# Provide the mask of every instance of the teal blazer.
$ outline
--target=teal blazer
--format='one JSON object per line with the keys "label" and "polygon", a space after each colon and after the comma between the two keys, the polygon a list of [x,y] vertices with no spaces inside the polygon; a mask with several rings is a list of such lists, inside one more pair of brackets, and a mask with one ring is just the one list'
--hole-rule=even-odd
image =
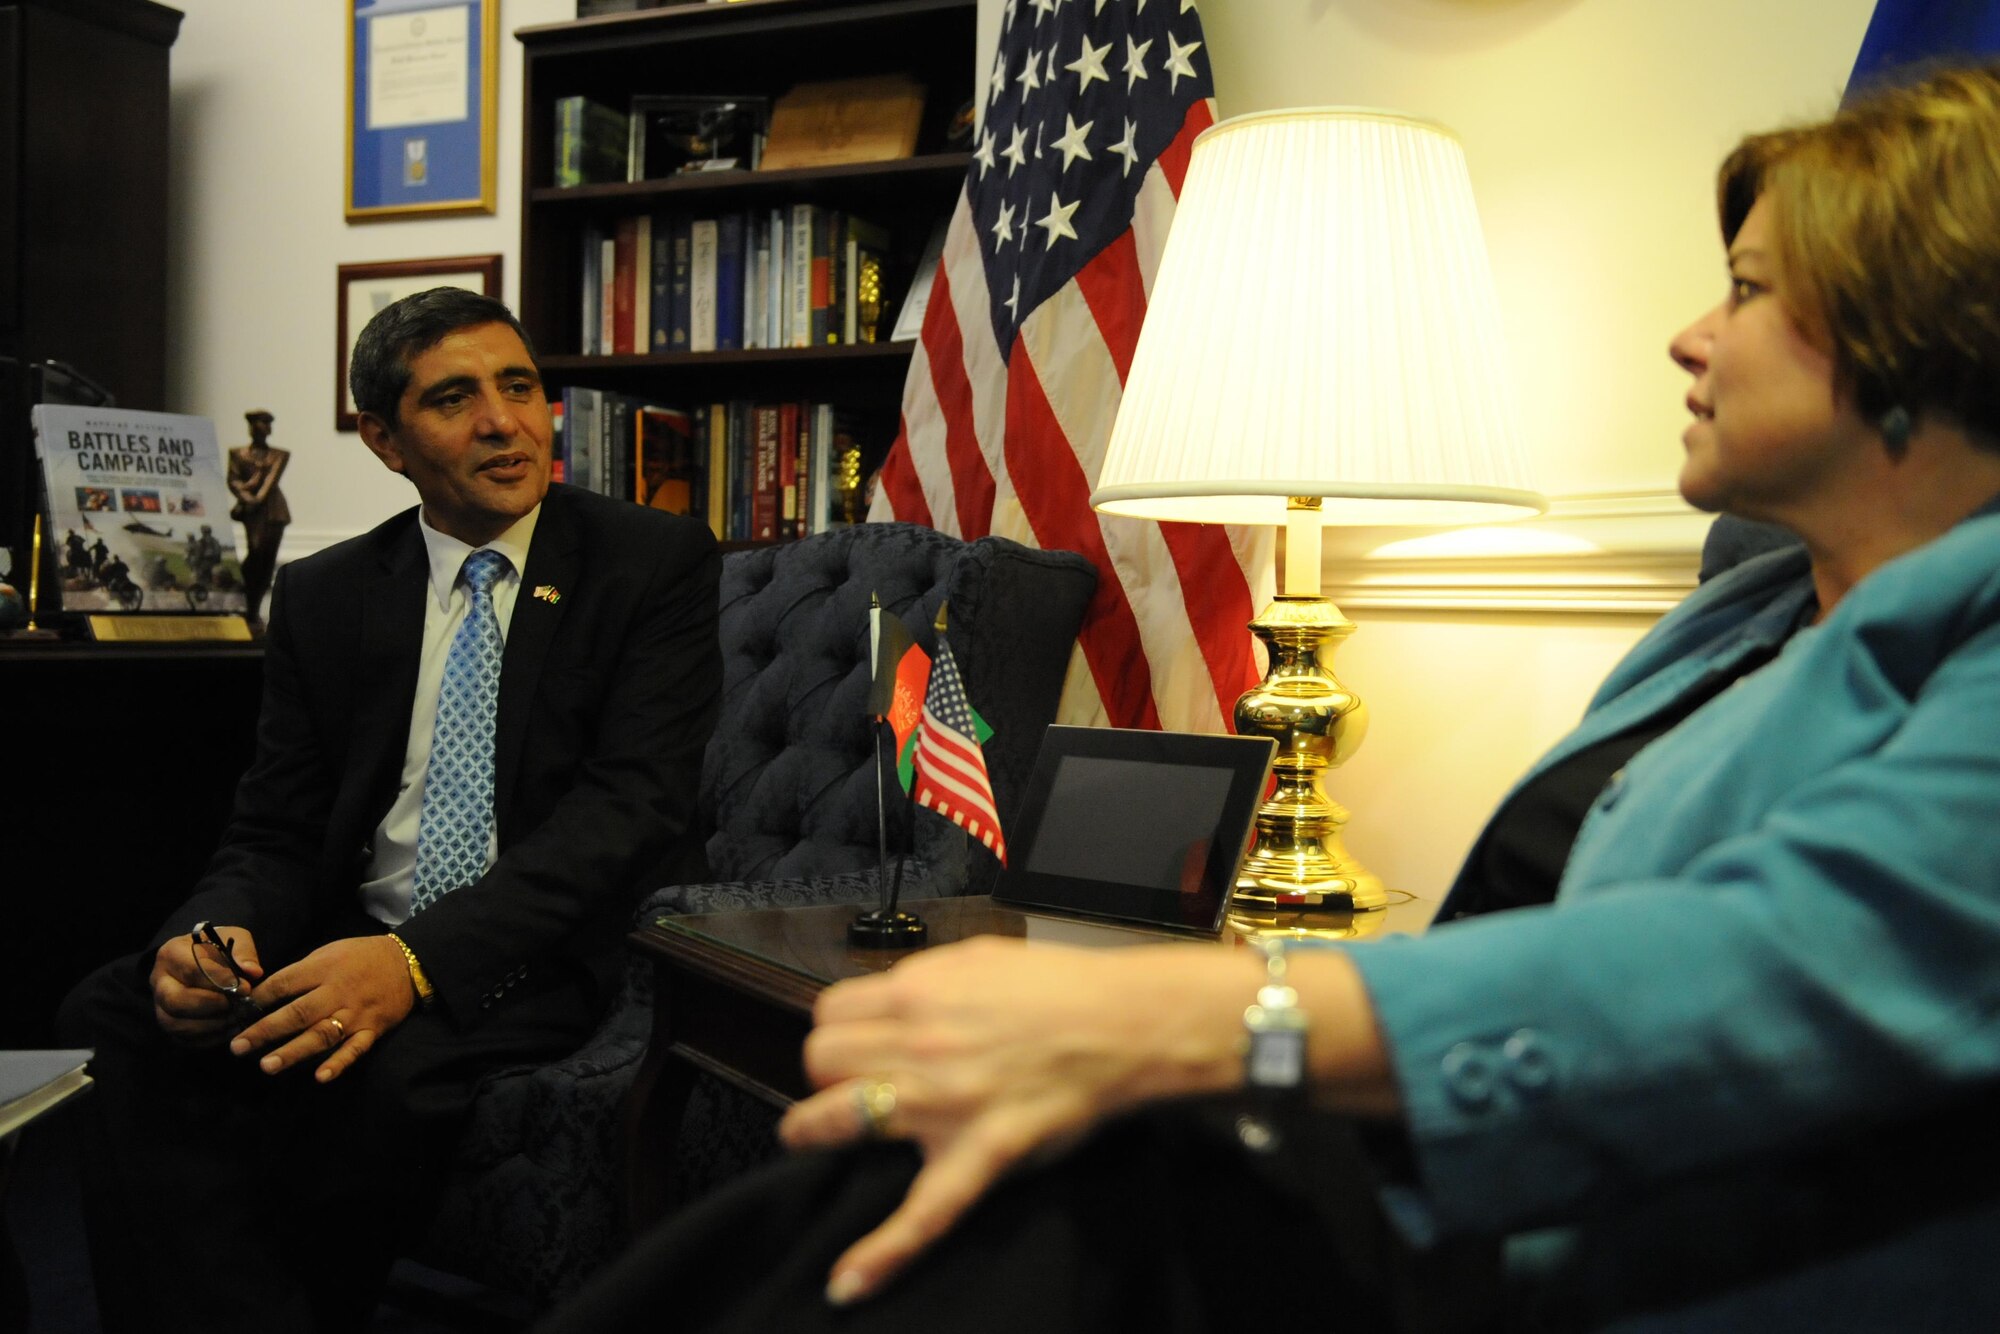
{"label": "teal blazer", "polygon": [[[1950,1127],[1973,1119],[2000,1134],[2000,933],[2000,505],[1991,505],[1941,538],[1872,572],[1818,625],[1791,633],[1813,596],[1803,550],[1764,554],[1701,587],[1636,645],[1597,693],[1579,727],[1536,765],[1529,778],[1587,746],[1645,722],[1777,643],[1778,657],[1721,692],[1615,774],[1582,825],[1553,905],[1445,923],[1424,937],[1352,948],[1390,1050],[1416,1166],[1414,1186],[1391,1193],[1392,1211],[1411,1235],[1513,1234],[1515,1260],[1557,1270],[1583,1256],[1618,1273],[1595,1282],[1647,1284],[1714,1251],[1730,1251],[1744,1277],[1812,1262],[1815,1236],[1855,1253],[1892,1242],[1900,1224],[1863,1236],[1812,1220],[1899,1216],[1855,1192],[1902,1190],[1911,1168],[1863,1181],[1844,1164],[1883,1158],[1924,1126],[1926,1148],[1950,1150]],[[1955,1168],[1936,1209],[1902,1199],[1912,1221],[1975,1207],[1985,1284],[2000,1287],[2000,1191],[1989,1153]],[[1755,1264],[1758,1234],[1786,1233],[1775,1265]]]}

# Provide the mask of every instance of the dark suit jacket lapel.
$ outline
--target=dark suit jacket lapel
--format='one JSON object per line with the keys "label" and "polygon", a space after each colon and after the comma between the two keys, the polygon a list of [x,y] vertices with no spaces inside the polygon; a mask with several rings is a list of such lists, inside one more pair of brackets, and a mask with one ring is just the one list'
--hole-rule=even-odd
{"label": "dark suit jacket lapel", "polygon": [[562,620],[581,569],[580,542],[575,517],[559,488],[553,488],[545,499],[515,601],[504,653],[495,737],[496,757],[495,809],[503,839],[529,718],[547,653]]}
{"label": "dark suit jacket lapel", "polygon": [[407,748],[422,642],[429,574],[424,542],[414,521],[391,543],[361,589],[359,681],[380,683],[378,687],[359,689],[354,724],[353,763],[366,767],[361,790],[367,794],[368,819],[377,822],[393,800]]}

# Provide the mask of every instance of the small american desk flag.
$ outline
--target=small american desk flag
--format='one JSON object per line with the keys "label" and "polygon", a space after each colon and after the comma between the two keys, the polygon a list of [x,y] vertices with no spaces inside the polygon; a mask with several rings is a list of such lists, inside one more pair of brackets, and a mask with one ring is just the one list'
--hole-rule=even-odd
{"label": "small american desk flag", "polygon": [[918,804],[954,821],[1006,863],[1006,848],[991,786],[968,700],[951,649],[940,632],[937,642],[937,653],[931,669],[915,751],[915,794]]}
{"label": "small american desk flag", "polygon": [[1059,712],[1063,721],[1211,732],[1226,730],[1236,697],[1259,676],[1247,623],[1272,592],[1273,531],[1099,517],[1089,505],[1195,135],[1214,121],[1212,82],[1193,0],[1008,0],[972,167],[950,223],[904,394],[901,427],[868,517],[918,522],[970,540],[991,533],[1089,556],[1101,576]]}

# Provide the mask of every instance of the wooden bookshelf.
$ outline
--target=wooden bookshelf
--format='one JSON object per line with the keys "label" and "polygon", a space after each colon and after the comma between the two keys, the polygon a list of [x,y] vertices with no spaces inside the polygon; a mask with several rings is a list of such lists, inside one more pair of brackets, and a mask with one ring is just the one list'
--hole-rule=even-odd
{"label": "wooden bookshelf", "polygon": [[[739,0],[729,4],[692,4],[520,29],[524,60],[520,319],[533,338],[552,397],[571,387],[603,389],[683,408],[730,399],[832,402],[851,415],[871,470],[893,440],[914,343],[886,342],[720,351],[586,356],[583,352],[584,237],[630,216],[712,216],[810,203],[870,220],[889,231],[888,302],[877,329],[886,340],[931,233],[950,215],[972,160],[969,152],[945,144],[952,117],[974,97],[977,0]],[[623,111],[635,95],[659,93],[778,97],[800,82],[897,73],[913,76],[927,89],[914,157],[795,170],[707,172],[640,181],[556,187],[555,107],[560,98],[581,95]]]}
{"label": "wooden bookshelf", "polygon": [[[731,4],[688,5],[523,28],[516,33],[524,48],[521,317],[541,353],[553,358],[577,352],[581,302],[579,250],[585,226],[636,213],[743,208],[807,201],[862,214],[890,229],[901,268],[895,277],[907,280],[934,225],[949,215],[971,160],[969,153],[942,151],[949,119],[973,94],[976,0],[740,0]],[[558,189],[554,182],[554,107],[559,98],[581,94],[618,108],[643,92],[778,95],[801,81],[900,71],[915,75],[929,90],[915,157],[891,161],[773,172],[722,172]],[[588,374],[589,366],[566,367],[564,375]]]}
{"label": "wooden bookshelf", "polygon": [[[44,388],[30,368],[53,360],[113,394],[126,407],[158,409],[166,405],[167,379],[169,56],[183,17],[179,10],[147,0],[0,0],[0,544],[14,549],[14,582],[26,590],[31,527],[40,499],[29,412]],[[44,546],[44,582],[54,578],[54,560]],[[86,401],[52,391],[47,401]]]}

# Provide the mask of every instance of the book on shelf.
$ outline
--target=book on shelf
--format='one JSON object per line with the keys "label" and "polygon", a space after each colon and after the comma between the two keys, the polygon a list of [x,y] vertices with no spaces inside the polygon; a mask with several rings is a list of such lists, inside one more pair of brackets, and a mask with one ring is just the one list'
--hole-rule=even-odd
{"label": "book on shelf", "polygon": [[632,352],[644,354],[652,350],[652,310],[654,246],[653,242],[654,220],[650,214],[642,214],[635,219],[635,265],[633,315],[634,335]]}
{"label": "book on shelf", "polygon": [[702,485],[703,461],[697,457],[693,418],[681,409],[649,404],[641,407],[636,416],[633,444],[635,485],[633,498],[637,503],[683,515],[700,514],[698,490]]}
{"label": "book on shelf", "polygon": [[549,404],[551,423],[551,481],[560,483],[568,481],[565,448],[566,400],[568,390]]}
{"label": "book on shelf", "polygon": [[647,350],[656,354],[672,351],[674,250],[675,234],[672,219],[663,217],[648,219],[650,272],[647,330]]}
{"label": "book on shelf", "polygon": [[780,206],[770,209],[769,223],[771,237],[772,259],[766,278],[766,347],[777,348],[788,346],[789,325],[785,275],[790,261],[788,211]]}
{"label": "book on shelf", "polygon": [[816,323],[817,333],[814,342],[837,345],[843,342],[843,295],[847,277],[844,239],[848,229],[848,215],[843,209],[829,210],[825,248],[826,296],[824,321]]}
{"label": "book on shelf", "polygon": [[636,435],[636,417],[641,404],[629,394],[605,392],[600,423],[599,459],[602,463],[599,479],[599,492],[613,498],[630,499],[635,495],[635,463],[632,443]]}
{"label": "book on shelf", "polygon": [[748,401],[734,400],[729,405],[730,476],[732,537],[755,539],[754,498],[756,493],[754,405]]}
{"label": "book on shelf", "polygon": [[787,259],[787,347],[805,347],[811,345],[813,301],[813,267],[815,248],[815,234],[823,230],[822,210],[812,203],[799,203],[792,206],[788,232],[790,243]]}
{"label": "book on shelf", "polygon": [[787,539],[801,535],[799,502],[801,481],[798,471],[799,403],[787,402],[778,406],[778,446],[776,486],[778,502],[778,535]]}
{"label": "book on shelf", "polygon": [[87,1088],[92,1082],[86,1068],[94,1053],[91,1049],[31,1049],[0,1051],[0,1141]]}
{"label": "book on shelf", "polygon": [[606,351],[615,354],[631,354],[635,349],[635,315],[637,276],[637,217],[628,216],[617,220],[613,229],[612,335]]}
{"label": "book on shelf", "polygon": [[793,444],[793,466],[796,476],[795,484],[797,492],[793,533],[794,538],[810,534],[810,510],[817,487],[811,473],[811,444],[814,419],[814,408],[812,404],[803,402],[796,405],[798,414],[796,438]]}
{"label": "book on shelf", "polygon": [[704,480],[706,493],[705,516],[715,537],[720,541],[728,538],[727,508],[728,488],[728,449],[726,404],[718,403],[697,408],[697,445],[705,453],[706,467]]}
{"label": "book on shelf", "polygon": [[830,528],[833,515],[831,498],[836,494],[835,469],[838,463],[831,450],[834,412],[831,404],[815,404],[806,472],[811,483],[807,510],[807,530],[811,535],[823,532]]}
{"label": "book on shelf", "polygon": [[754,449],[752,470],[751,519],[748,536],[754,541],[770,541],[779,538],[780,498],[779,494],[780,406],[767,404],[753,406]]}
{"label": "book on shelf", "polygon": [[719,221],[713,218],[695,219],[691,224],[689,352],[708,352],[717,350],[717,271],[719,236]]}
{"label": "book on shelf", "polygon": [[837,212],[821,208],[816,211],[813,220],[812,243],[808,263],[810,296],[808,345],[820,345],[833,341],[831,324],[832,298],[831,276],[832,234],[840,216]]}
{"label": "book on shelf", "polygon": [[43,485],[44,541],[55,549],[57,603],[63,611],[106,614],[178,612],[240,613],[246,610],[241,568],[230,517],[233,503],[213,422],[205,417],[101,407],[43,404],[32,407],[31,422]]}
{"label": "book on shelf", "polygon": [[629,130],[626,114],[581,94],[555,100],[554,185],[567,188],[593,183],[623,181],[626,177],[627,145]]}
{"label": "book on shelf", "polygon": [[601,320],[600,304],[602,295],[601,275],[603,231],[592,223],[584,227],[582,235],[582,254],[579,277],[581,299],[579,349],[585,355],[602,354],[606,349],[600,344]]}
{"label": "book on shelf", "polygon": [[597,420],[602,398],[601,391],[581,386],[569,386],[563,392],[564,421],[563,454],[564,473],[568,484],[587,490],[597,490],[595,459],[597,447]]}
{"label": "book on shelf", "polygon": [[671,247],[669,351],[690,351],[691,305],[691,220],[677,215],[670,223]]}
{"label": "book on shelf", "polygon": [[653,94],[637,94],[630,99],[626,180],[637,182],[693,172],[755,169],[759,166],[770,109],[769,99],[758,96]]}
{"label": "book on shelf", "polygon": [[616,231],[601,238],[599,272],[599,308],[598,351],[607,355],[615,351],[616,326]]}
{"label": "book on shelf", "polygon": [[740,350],[743,346],[743,294],[745,250],[745,215],[741,211],[724,214],[718,221],[715,277],[716,351]]}
{"label": "book on shelf", "polygon": [[743,299],[744,313],[743,346],[752,350],[771,346],[766,337],[767,276],[771,258],[769,218],[760,210],[748,215]]}
{"label": "book on shelf", "polygon": [[766,171],[908,158],[914,153],[925,100],[924,86],[912,77],[899,74],[800,83],[773,103],[760,168]]}

